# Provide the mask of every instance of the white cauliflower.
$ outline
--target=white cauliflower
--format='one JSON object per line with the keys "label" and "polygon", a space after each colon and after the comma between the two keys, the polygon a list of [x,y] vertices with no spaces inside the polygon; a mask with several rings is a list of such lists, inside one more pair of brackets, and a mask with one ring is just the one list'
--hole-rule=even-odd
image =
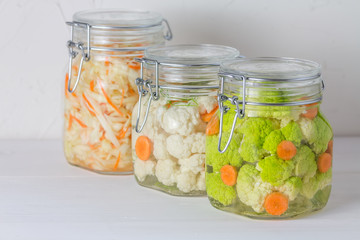
{"label": "white cauliflower", "polygon": [[197,190],[205,191],[206,190],[205,177],[205,171],[203,171],[199,173],[197,177],[197,185],[196,183]]}
{"label": "white cauliflower", "polygon": [[189,144],[191,147],[191,152],[194,153],[205,153],[205,149],[206,137],[205,133],[200,132],[198,133],[192,134],[185,139],[185,144]]}
{"label": "white cauliflower", "polygon": [[166,137],[164,134],[158,133],[159,134],[155,134],[153,144],[153,153],[154,157],[158,160],[163,160],[171,158],[167,150],[166,143]]}
{"label": "white cauliflower", "polygon": [[196,174],[191,171],[187,170],[181,170],[177,176],[176,178],[177,182],[177,188],[181,191],[185,193],[187,193],[196,189],[197,180],[196,178]]}
{"label": "white cauliflower", "polygon": [[145,180],[146,176],[150,175],[154,175],[155,169],[155,163],[153,160],[149,160],[143,161],[144,160],[135,159],[134,166],[134,173],[138,179],[141,182]]}
{"label": "white cauliflower", "polygon": [[175,181],[176,183],[176,178],[178,171],[178,167],[176,162],[170,159],[165,159],[167,160],[158,160],[155,169],[155,174],[159,182],[163,183],[165,185],[169,186],[174,185]]}
{"label": "white cauliflower", "polygon": [[179,135],[170,135],[166,140],[166,147],[169,153],[174,157],[178,159],[186,158],[190,156],[191,154],[191,145],[185,142],[183,137]]}
{"label": "white cauliflower", "polygon": [[191,171],[195,174],[200,173],[198,172],[204,171],[205,155],[206,154],[195,154],[189,157],[190,158],[179,159],[180,169],[182,171]]}
{"label": "white cauliflower", "polygon": [[208,112],[208,113],[215,109],[218,103],[217,104],[217,99],[214,97],[207,96],[197,97],[197,102],[199,105],[199,112],[202,114]]}
{"label": "white cauliflower", "polygon": [[163,115],[162,120],[162,127],[167,133],[172,134],[179,134],[183,136],[186,136],[193,132],[194,132],[195,126],[199,124],[200,120],[200,116],[198,111],[196,107],[188,106],[173,106],[166,111]]}

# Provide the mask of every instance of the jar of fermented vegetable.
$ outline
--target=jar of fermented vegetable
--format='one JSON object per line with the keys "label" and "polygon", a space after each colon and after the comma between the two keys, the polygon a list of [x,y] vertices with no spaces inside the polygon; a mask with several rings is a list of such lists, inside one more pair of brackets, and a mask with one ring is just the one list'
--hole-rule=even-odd
{"label": "jar of fermented vegetable", "polygon": [[136,179],[140,185],[159,190],[174,195],[205,195],[205,138],[206,124],[218,108],[216,98],[218,87],[218,80],[217,75],[221,61],[236,58],[240,53],[235,49],[224,46],[201,44],[203,45],[180,45],[150,48],[145,51],[145,58],[137,59],[141,64],[143,70],[141,77],[137,79],[139,94],[139,100],[133,111],[133,133],[132,144],[134,164],[134,172]]}
{"label": "jar of fermented vegetable", "polygon": [[224,62],[220,70],[219,110],[208,123],[206,141],[206,181],[207,193],[212,205],[222,210],[232,212],[250,217],[270,219],[288,218],[318,210],[324,207],[328,200],[331,188],[333,135],[332,128],[320,110],[320,103],[322,99],[323,82],[321,76],[320,65],[311,61],[287,58],[251,58]]}
{"label": "jar of fermented vegetable", "polygon": [[163,45],[165,40],[170,40],[172,36],[167,21],[158,14],[153,12],[137,11],[105,10],[92,10],[75,13],[73,17],[73,22],[66,22],[71,28],[71,39],[67,42],[70,58],[69,69],[65,79],[64,149],[67,160],[71,164],[101,173],[112,174],[124,174],[133,172],[131,150],[131,114],[138,97],[135,79],[139,76],[140,64],[134,61],[133,57],[142,57],[145,49],[150,46]]}

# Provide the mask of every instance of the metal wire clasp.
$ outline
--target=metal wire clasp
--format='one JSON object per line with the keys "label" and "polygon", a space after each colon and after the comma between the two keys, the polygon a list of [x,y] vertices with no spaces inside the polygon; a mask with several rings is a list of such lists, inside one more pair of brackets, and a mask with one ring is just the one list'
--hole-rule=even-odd
{"label": "metal wire clasp", "polygon": [[[218,146],[218,150],[220,153],[224,153],[227,149],[232,139],[237,120],[238,118],[240,119],[244,118],[245,114],[245,107],[246,103],[245,99],[246,95],[246,78],[243,76],[237,76],[230,74],[223,73],[219,73],[220,81],[220,88],[218,96],[218,101],[220,113],[219,139]],[[223,127],[223,115],[227,113],[228,112],[230,108],[226,106],[225,107],[223,101],[230,101],[231,104],[236,106],[236,114],[235,114],[231,130],[230,135],[223,150],[221,150],[222,137]],[[225,77],[236,78],[240,78],[243,84],[242,87],[242,102],[238,101],[238,97],[236,96],[231,97],[231,98],[224,95],[224,81]],[[242,109],[238,106],[242,103]]]}
{"label": "metal wire clasp", "polygon": [[168,40],[169,42],[173,37],[173,35],[169,24],[167,20],[165,19],[164,19],[161,21],[165,24],[166,28],[166,33],[164,35],[164,39]]}
{"label": "metal wire clasp", "polygon": [[[84,60],[89,62],[90,58],[90,30],[91,26],[90,25],[86,23],[76,22],[66,22],[66,24],[70,26],[71,32],[71,38],[72,39],[67,42],[67,46],[69,50],[69,64],[68,75],[69,77],[68,84],[67,88],[70,93],[73,93],[77,87],[77,86],[79,82],[83,64]],[[77,77],[77,79],[74,85],[73,89],[71,89],[72,68],[72,64],[73,60],[78,54],[80,52],[82,56],[80,62]],[[74,42],[74,26],[76,26],[84,28],[87,30],[87,44],[86,44],[82,42]],[[80,51],[73,50],[76,49]]]}
{"label": "metal wire clasp", "polygon": [[[140,77],[135,80],[136,85],[137,85],[139,97],[138,104],[137,118],[136,121],[135,129],[137,133],[140,133],[144,127],[147,120],[152,100],[156,100],[155,101],[159,100],[160,96],[159,91],[159,63],[155,60],[143,58],[135,58],[135,61],[140,62],[141,66],[140,71]],[[153,81],[149,80],[145,80],[143,71],[145,62],[147,64],[154,64],[155,66],[155,85],[151,85]],[[146,111],[143,122],[141,124],[140,129],[139,126],[140,117],[141,113],[142,97],[145,97],[148,93],[150,94],[148,102]],[[155,93],[153,90],[155,87]]]}

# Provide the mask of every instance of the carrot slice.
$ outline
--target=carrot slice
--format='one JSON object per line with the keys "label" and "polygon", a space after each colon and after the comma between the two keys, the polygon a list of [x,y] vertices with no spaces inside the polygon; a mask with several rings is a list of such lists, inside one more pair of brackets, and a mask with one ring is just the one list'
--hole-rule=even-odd
{"label": "carrot slice", "polygon": [[150,156],[152,151],[152,143],[150,139],[148,137],[144,136],[141,136],[137,138],[135,145],[135,151],[138,158],[144,161],[149,159]]}
{"label": "carrot slice", "polygon": [[284,160],[289,160],[293,158],[296,154],[297,150],[294,144],[290,141],[287,141],[285,140],[281,142],[280,143],[277,147],[277,153],[280,158]]}
{"label": "carrot slice", "polygon": [[331,154],[324,152],[326,153],[323,153],[318,157],[317,164],[319,172],[324,173],[328,171],[331,167],[332,163],[332,158]]}
{"label": "carrot slice", "polygon": [[118,156],[115,164],[113,168],[115,171],[117,169],[120,162],[121,157],[121,153],[119,150],[119,155]]}
{"label": "carrot slice", "polygon": [[333,153],[333,140],[330,140],[328,144],[328,149],[327,147],[326,153],[328,153],[332,155]]}
{"label": "carrot slice", "polygon": [[121,139],[124,138],[129,128],[129,126],[125,128],[123,128],[121,129],[119,135],[118,134],[117,139]]}
{"label": "carrot slice", "polygon": [[224,184],[229,186],[233,186],[236,184],[237,178],[237,172],[235,167],[230,165],[224,165],[220,170],[221,178]]}
{"label": "carrot slice", "polygon": [[306,111],[307,112],[300,114],[304,117],[312,120],[313,119],[317,116],[318,112],[318,108],[317,107],[313,107],[311,108],[306,110]]}
{"label": "carrot slice", "polygon": [[215,114],[218,109],[218,106],[216,106],[212,111],[208,113],[209,112],[203,113],[205,114],[200,114],[200,116],[202,120],[202,121],[207,122],[209,122],[210,121],[212,116]]}
{"label": "carrot slice", "polygon": [[288,198],[283,194],[279,192],[274,192],[270,194],[265,198],[265,200],[264,207],[267,212],[268,213],[272,215],[279,216],[283,214],[288,208]]}
{"label": "carrot slice", "polygon": [[208,123],[206,128],[206,132],[205,132],[207,136],[209,136],[214,135],[219,133],[219,128],[220,124],[219,123],[219,119],[217,115],[214,115]]}
{"label": "carrot slice", "polygon": [[105,98],[107,101],[115,110],[117,112],[121,115],[119,116],[124,116],[124,115],[116,105],[112,102],[110,98],[106,93],[104,89],[103,85],[100,79],[99,78],[98,82],[102,92],[105,97]]}

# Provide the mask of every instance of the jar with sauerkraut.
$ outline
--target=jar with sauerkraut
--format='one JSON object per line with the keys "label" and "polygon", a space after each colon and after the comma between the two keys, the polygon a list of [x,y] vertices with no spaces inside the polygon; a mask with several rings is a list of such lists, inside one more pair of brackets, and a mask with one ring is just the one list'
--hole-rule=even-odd
{"label": "jar with sauerkraut", "polygon": [[208,125],[209,130],[206,137],[206,184],[208,197],[212,205],[222,210],[255,218],[270,219],[289,218],[319,210],[325,206],[329,198],[331,187],[332,174],[333,136],[332,128],[320,110],[323,86],[319,64],[305,60],[286,58],[251,58],[224,62],[219,73],[221,85],[218,98],[219,102],[219,111],[213,116]]}
{"label": "jar with sauerkraut", "polygon": [[170,40],[172,36],[166,20],[156,13],[143,11],[102,10],[93,10],[74,13],[73,22],[66,22],[71,28],[71,39],[67,43],[70,59],[69,70],[65,77],[64,149],[66,158],[70,164],[100,173],[111,174],[125,174],[133,172],[131,146],[131,122],[132,110],[138,99],[138,93],[135,79],[140,75],[140,64],[134,61],[134,57],[142,57],[145,49],[151,46],[163,45],[166,40]]}
{"label": "jar with sauerkraut", "polygon": [[217,75],[221,61],[236,58],[240,53],[235,49],[224,46],[200,44],[201,45],[179,45],[150,48],[145,51],[145,58],[137,60],[143,65],[143,75],[137,81],[139,93],[139,101],[134,109],[132,123],[133,133],[132,144],[134,164],[134,174],[138,183],[143,186],[159,190],[172,195],[184,195],[188,196],[205,195],[205,135],[207,123],[218,108],[216,98],[218,87],[218,80]]}

